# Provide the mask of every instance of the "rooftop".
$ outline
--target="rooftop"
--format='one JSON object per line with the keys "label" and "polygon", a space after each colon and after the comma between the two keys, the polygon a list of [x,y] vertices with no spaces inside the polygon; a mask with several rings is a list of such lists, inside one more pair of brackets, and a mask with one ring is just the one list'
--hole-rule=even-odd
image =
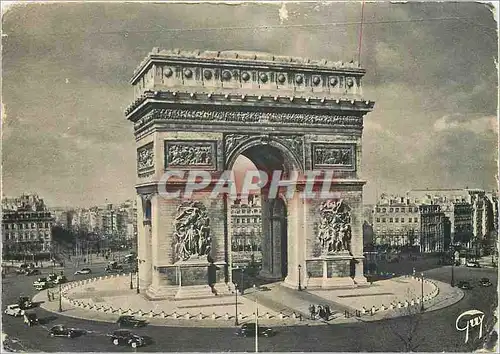
{"label": "rooftop", "polygon": [[333,61],[326,59],[311,59],[299,57],[285,56],[275,55],[270,53],[255,51],[236,50],[218,51],[205,51],[199,50],[189,51],[185,51],[178,49],[162,49],[155,47],[142,61],[136,69],[131,81],[133,82],[151,59],[163,59],[167,58],[177,60],[187,59],[194,60],[215,62],[220,61],[231,62],[272,64],[292,66],[328,69],[340,69],[365,73],[364,69],[360,68],[359,63],[353,60],[347,63],[340,61]]}

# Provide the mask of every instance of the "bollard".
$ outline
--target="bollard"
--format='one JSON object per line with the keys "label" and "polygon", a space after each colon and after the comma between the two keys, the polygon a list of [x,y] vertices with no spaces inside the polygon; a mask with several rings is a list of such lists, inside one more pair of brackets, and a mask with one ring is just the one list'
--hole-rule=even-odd
{"label": "bollard", "polygon": [[217,318],[216,314],[214,313],[212,313],[211,318],[212,320],[216,320]]}

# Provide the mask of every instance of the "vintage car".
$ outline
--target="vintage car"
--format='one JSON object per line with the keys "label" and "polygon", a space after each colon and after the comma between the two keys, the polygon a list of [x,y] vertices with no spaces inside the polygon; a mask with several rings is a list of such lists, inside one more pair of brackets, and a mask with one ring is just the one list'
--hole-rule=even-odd
{"label": "vintage car", "polygon": [[66,276],[62,275],[60,275],[52,282],[55,284],[63,284],[67,282],[67,280]]}
{"label": "vintage car", "polygon": [[492,286],[492,284],[488,278],[481,278],[479,281],[480,286],[484,287],[488,287]]}
{"label": "vintage car", "polygon": [[35,307],[32,301],[29,297],[24,296],[20,296],[18,302],[19,307],[24,310],[25,309],[29,309]]}
{"label": "vintage car", "polygon": [[79,270],[77,270],[74,274],[74,275],[78,275],[91,274],[92,272],[90,268],[83,268]]}
{"label": "vintage car", "polygon": [[460,281],[457,286],[461,289],[468,290],[472,289],[472,287],[468,281]]}
{"label": "vintage car", "polygon": [[31,268],[26,270],[25,269],[24,274],[27,276],[38,275],[42,274],[41,273],[39,269],[35,269]]}
{"label": "vintage car", "polygon": [[68,328],[63,325],[59,324],[54,326],[49,330],[49,335],[52,337],[58,336],[72,338],[76,337],[77,331],[73,328]]}
{"label": "vintage car", "polygon": [[122,317],[121,315],[117,321],[117,324],[121,327],[142,327],[146,326],[147,322],[144,320],[133,317],[135,316],[124,315]]}
{"label": "vintage car", "polygon": [[132,347],[132,348],[136,348],[145,345],[145,338],[139,335],[133,333],[127,330],[116,330],[111,334],[107,335],[111,337],[111,341],[115,346],[122,345],[128,345]]}
{"label": "vintage car", "polygon": [[24,323],[30,327],[39,323],[38,317],[37,317],[36,313],[32,312],[25,312],[24,315]]}
{"label": "vintage car", "polygon": [[24,310],[17,304],[11,304],[13,305],[8,305],[4,312],[7,316],[8,315],[16,317],[19,317],[24,315]]}

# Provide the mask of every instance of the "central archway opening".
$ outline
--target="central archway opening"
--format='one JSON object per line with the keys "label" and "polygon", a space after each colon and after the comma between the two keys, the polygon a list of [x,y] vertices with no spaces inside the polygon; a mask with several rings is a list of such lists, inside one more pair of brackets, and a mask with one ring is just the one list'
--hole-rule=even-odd
{"label": "central archway opening", "polygon": [[[232,167],[234,174],[238,197],[231,201],[229,211],[231,225],[228,229],[231,233],[231,249],[232,267],[237,271],[233,273],[233,279],[239,284],[246,277],[254,278],[250,282],[257,280],[260,282],[284,280],[288,273],[288,256],[289,252],[288,231],[288,211],[286,198],[279,195],[269,198],[267,188],[245,190],[243,184],[248,171],[262,171],[271,179],[275,171],[281,171],[283,176],[288,175],[292,168],[282,151],[277,147],[265,144],[250,147],[240,152]],[[241,272],[245,272],[245,276],[241,276]]]}

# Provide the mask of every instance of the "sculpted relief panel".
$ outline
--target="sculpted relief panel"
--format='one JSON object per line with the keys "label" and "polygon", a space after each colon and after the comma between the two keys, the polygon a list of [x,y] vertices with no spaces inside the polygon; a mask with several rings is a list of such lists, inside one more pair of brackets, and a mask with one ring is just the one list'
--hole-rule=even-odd
{"label": "sculpted relief panel", "polygon": [[154,171],[154,158],[153,143],[151,143],[139,148],[137,151],[137,168],[139,176],[142,176],[149,173]]}
{"label": "sculpted relief panel", "polygon": [[348,171],[356,171],[355,144],[313,144],[312,149],[312,153],[313,169],[334,169]]}
{"label": "sculpted relief panel", "polygon": [[176,217],[174,223],[174,238],[175,242],[174,249],[174,253],[177,261],[185,261],[191,259],[197,259],[209,255],[211,250],[210,221],[204,204],[198,201],[190,201],[182,204],[178,207]]}
{"label": "sculpted relief panel", "polygon": [[335,201],[331,200],[323,202],[320,206],[320,220],[318,232],[318,239],[320,243],[322,255],[333,254],[344,251],[351,252],[351,239],[352,235],[351,228],[351,208],[342,200]]}
{"label": "sculpted relief panel", "polygon": [[165,167],[168,168],[206,169],[212,170],[216,169],[216,141],[165,141]]}

